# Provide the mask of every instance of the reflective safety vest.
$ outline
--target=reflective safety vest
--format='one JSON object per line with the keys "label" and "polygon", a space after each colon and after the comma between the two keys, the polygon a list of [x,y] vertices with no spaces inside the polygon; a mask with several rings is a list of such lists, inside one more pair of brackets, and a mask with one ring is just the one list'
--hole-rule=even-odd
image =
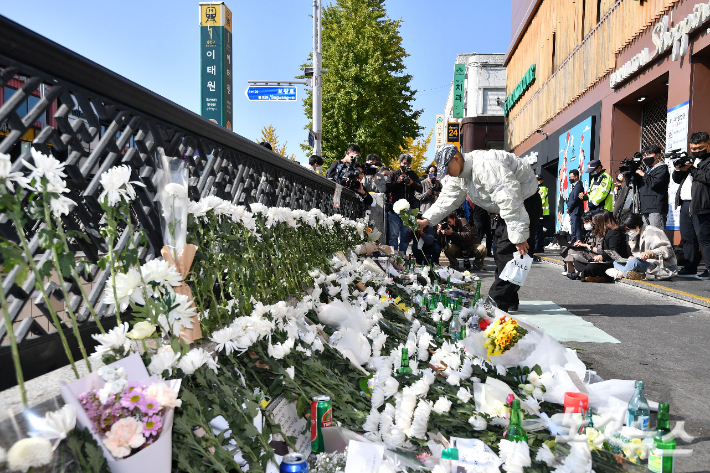
{"label": "reflective safety vest", "polygon": [[541,198],[542,202],[542,215],[545,216],[550,214],[549,209],[549,200],[548,195],[549,191],[546,186],[542,185],[538,187],[538,192]]}
{"label": "reflective safety vest", "polygon": [[613,182],[612,177],[607,172],[603,172],[602,174],[594,178],[594,179],[590,186],[591,187],[589,193],[585,195],[585,200],[587,200],[596,208],[602,208],[610,212],[613,212],[613,192],[612,194]]}

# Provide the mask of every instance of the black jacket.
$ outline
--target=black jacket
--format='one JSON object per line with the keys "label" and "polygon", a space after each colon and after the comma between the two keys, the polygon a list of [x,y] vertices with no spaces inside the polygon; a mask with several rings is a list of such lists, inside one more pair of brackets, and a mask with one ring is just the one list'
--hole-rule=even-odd
{"label": "black jacket", "polygon": [[414,184],[408,185],[397,182],[399,177],[403,172],[399,169],[390,174],[390,180],[386,185],[387,203],[388,201],[387,211],[391,210],[394,203],[401,199],[405,199],[409,202],[411,210],[419,207],[419,202],[415,196],[415,192],[422,192],[423,188],[418,175],[413,171],[410,170],[407,174]]}
{"label": "black jacket", "polygon": [[[628,248],[625,236],[619,229],[610,229],[606,233],[602,242],[602,250],[615,250],[622,258],[628,258]],[[605,253],[602,255],[604,260],[609,262],[614,260],[610,256]]]}
{"label": "black jacket", "polygon": [[667,165],[660,163],[640,179],[638,179],[639,184],[640,210],[643,214],[655,213],[668,214],[668,191],[670,180],[670,173]]}
{"label": "black jacket", "polygon": [[710,154],[696,166],[691,167],[688,171],[681,171],[675,170],[672,175],[674,182],[681,184],[676,195],[676,207],[680,206],[680,200],[681,190],[683,183],[689,174],[692,175],[693,179],[691,190],[691,195],[690,214],[701,214],[710,213]]}
{"label": "black jacket", "polygon": [[581,182],[577,181],[571,190],[569,195],[568,202],[568,212],[570,216],[581,216],[584,212],[584,201],[579,198],[579,193],[584,193],[584,188]]}
{"label": "black jacket", "polygon": [[335,160],[337,161],[333,161],[326,173],[326,178],[328,179],[335,180],[336,176],[337,168],[340,163],[342,163],[342,160]]}
{"label": "black jacket", "polygon": [[473,229],[467,220],[457,217],[452,228],[453,232],[449,235],[439,234],[439,238],[441,246],[445,246],[449,241],[464,250],[473,249],[478,243]]}

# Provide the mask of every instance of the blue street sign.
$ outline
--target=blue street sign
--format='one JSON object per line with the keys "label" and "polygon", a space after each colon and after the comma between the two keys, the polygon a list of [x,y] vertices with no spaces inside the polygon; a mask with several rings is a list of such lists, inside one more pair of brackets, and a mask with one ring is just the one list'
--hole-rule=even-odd
{"label": "blue street sign", "polygon": [[309,132],[308,136],[308,140],[309,146],[314,147],[315,145],[315,139],[313,135]]}
{"label": "blue street sign", "polygon": [[249,101],[297,101],[297,88],[294,86],[249,86],[244,93]]}

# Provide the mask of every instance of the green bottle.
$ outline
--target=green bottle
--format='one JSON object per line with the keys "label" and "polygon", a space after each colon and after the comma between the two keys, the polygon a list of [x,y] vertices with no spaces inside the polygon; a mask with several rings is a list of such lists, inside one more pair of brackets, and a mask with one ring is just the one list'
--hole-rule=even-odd
{"label": "green bottle", "polygon": [[585,436],[587,428],[594,428],[591,408],[582,413],[582,425],[581,425],[578,433]]}
{"label": "green bottle", "polygon": [[436,298],[435,294],[432,294],[429,300],[428,307],[429,311],[432,311],[436,309]]}
{"label": "green bottle", "polygon": [[439,320],[437,323],[436,330],[436,338],[439,339],[443,338],[443,321]]}
{"label": "green bottle", "polygon": [[420,306],[422,310],[427,308],[429,304],[429,301],[427,296],[426,295],[422,295],[420,301],[421,301]]}
{"label": "green bottle", "polygon": [[481,291],[480,293],[481,287],[481,283],[480,279],[477,283],[477,286],[475,294],[475,300],[476,302],[480,300],[481,298]]}
{"label": "green bottle", "polygon": [[503,436],[506,440],[515,441],[527,442],[527,434],[522,426],[522,422],[520,408],[520,402],[518,399],[514,399],[511,404],[510,422],[508,426],[504,431]]}
{"label": "green bottle", "polygon": [[465,323],[461,323],[460,334],[460,340],[464,340],[466,338],[467,334],[466,330],[467,330],[466,324]]}
{"label": "green bottle", "polygon": [[400,374],[407,374],[412,373],[412,369],[409,366],[408,348],[403,348],[402,351],[401,366],[398,370],[399,375]]}
{"label": "green bottle", "polygon": [[451,277],[449,276],[448,275],[447,280],[446,289],[448,290],[452,289],[451,281]]}
{"label": "green bottle", "polygon": [[435,285],[434,288],[434,292],[438,294],[439,293],[439,289],[438,285]]}
{"label": "green bottle", "polygon": [[674,457],[663,455],[663,450],[676,450],[676,440],[671,436],[665,439],[663,438],[671,432],[669,418],[669,404],[665,403],[659,403],[657,430],[654,438],[655,448],[650,451],[648,465],[649,470],[656,473],[672,473],[674,470]]}

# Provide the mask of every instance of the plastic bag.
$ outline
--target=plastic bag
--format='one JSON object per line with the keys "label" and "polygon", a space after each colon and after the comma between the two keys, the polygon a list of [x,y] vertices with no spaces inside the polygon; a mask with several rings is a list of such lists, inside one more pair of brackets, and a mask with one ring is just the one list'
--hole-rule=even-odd
{"label": "plastic bag", "polygon": [[519,254],[515,254],[512,260],[507,263],[499,278],[517,285],[522,286],[526,279],[530,270],[533,260],[533,258],[528,255],[520,256]]}

